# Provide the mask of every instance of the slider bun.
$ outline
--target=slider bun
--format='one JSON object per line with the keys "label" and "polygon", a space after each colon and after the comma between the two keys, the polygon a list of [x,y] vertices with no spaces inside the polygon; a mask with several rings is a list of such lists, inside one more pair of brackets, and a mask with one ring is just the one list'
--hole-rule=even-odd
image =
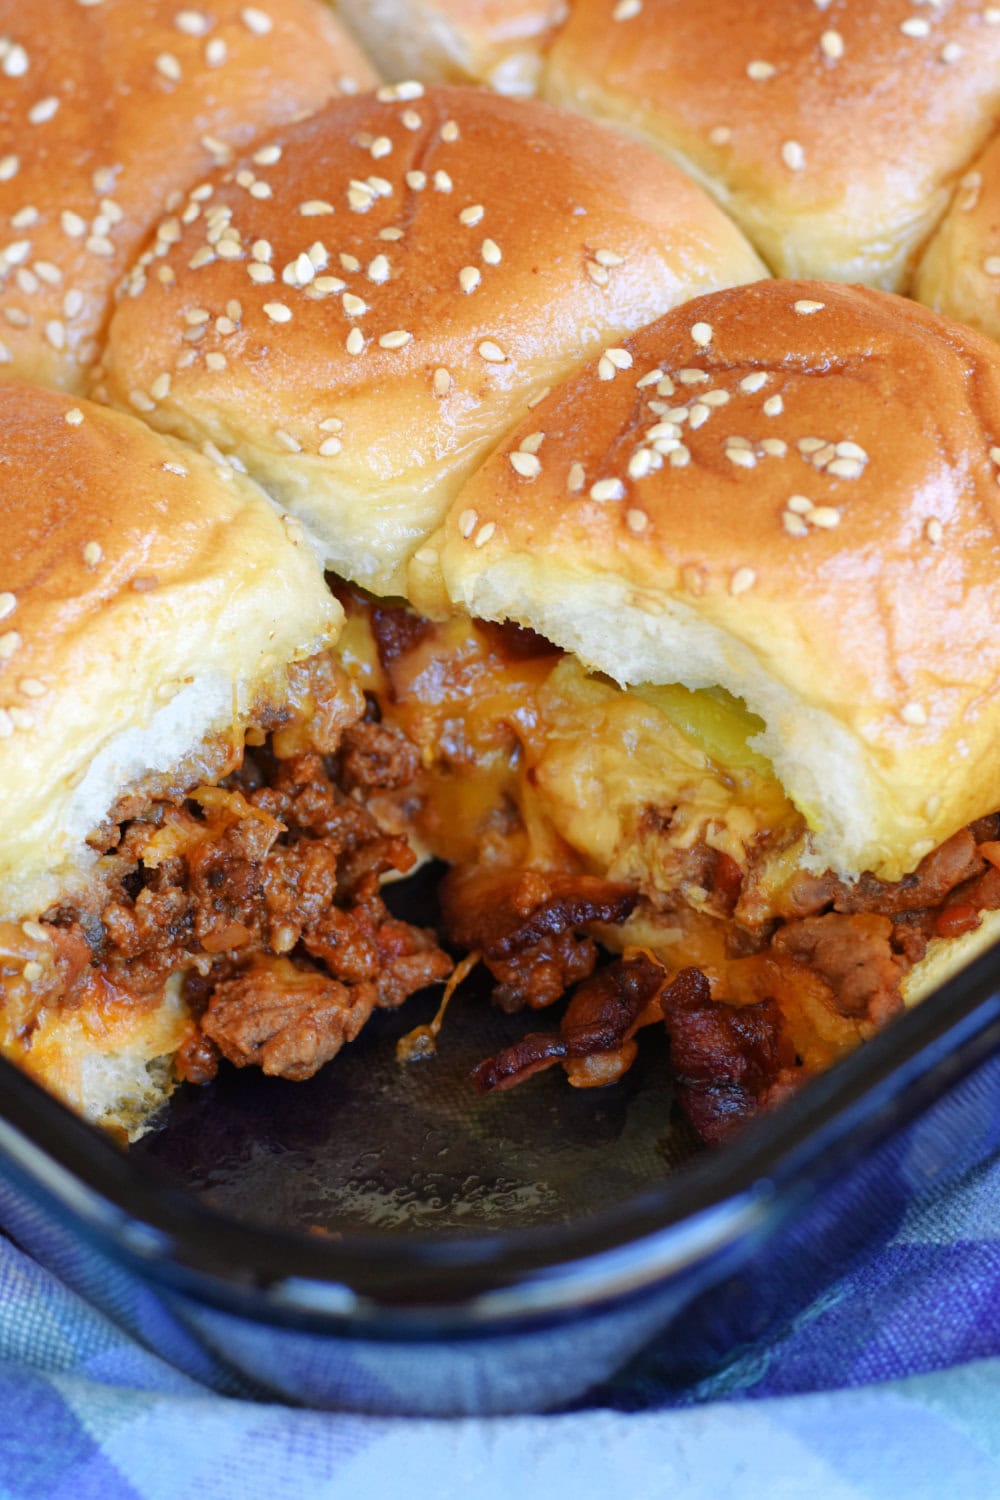
{"label": "slider bun", "polygon": [[0,34],[4,39],[0,78],[0,213],[5,227],[0,259],[0,371],[79,391],[104,330],[113,288],[176,192],[271,128],[321,104],[341,88],[369,87],[375,77],[354,44],[319,0],[264,0],[252,7],[235,0],[214,0],[203,8],[186,8],[177,0],[102,0],[98,5],[59,0],[0,0]]}
{"label": "slider bun", "polygon": [[927,247],[914,279],[913,294],[926,305],[965,322],[1000,341],[1000,136],[994,139],[958,184],[948,213]]}
{"label": "slider bun", "polygon": [[[150,424],[192,439],[208,438],[231,453],[319,538],[329,567],[379,593],[400,591],[407,560],[441,519],[461,483],[543,390],[618,336],[699,291],[758,277],[764,269],[739,232],[697,187],[657,157],[573,116],[531,101],[515,102],[481,90],[407,85],[337,104],[281,134],[281,161],[252,169],[271,195],[257,198],[239,179],[250,158],[208,178],[213,195],[155,267],[173,280],[139,268],[112,320],[104,391],[115,404],[139,403]],[[226,225],[229,258],[219,258],[205,236]]]}
{"label": "slider bun", "polygon": [[[1000,428],[1000,350],[976,333],[893,295],[833,284],[772,281],[700,298],[622,342],[624,370],[593,363],[559,387],[512,433],[456,499],[439,542],[444,580],[455,605],[489,619],[511,618],[540,632],[623,684],[681,682],[694,689],[720,685],[743,699],[767,724],[757,743],[813,829],[812,865],[850,876],[867,869],[894,880],[961,826],[1000,807],[1000,489],[992,453]],[[540,468],[536,478],[515,473],[510,456],[532,432]],[[655,368],[669,381],[637,386]]]}
{"label": "slider bun", "polygon": [[386,78],[418,78],[428,81],[481,81],[505,94],[532,94],[537,84],[544,47],[568,13],[568,0],[431,0],[338,0],[337,10],[350,25]]}
{"label": "slider bun", "polygon": [[862,281],[895,291],[906,286],[913,256],[946,208],[952,184],[992,132],[1000,103],[1000,26],[986,23],[992,8],[962,3],[907,8],[894,0],[821,8],[804,0],[644,0],[640,6],[613,5],[613,0],[575,0],[570,19],[553,47],[544,85],[546,96],[621,127],[657,148],[710,189],[746,232],[776,274]]}
{"label": "slider bun", "polygon": [[0,779],[5,801],[0,833],[0,918],[33,916],[84,881],[94,857],[84,841],[123,793],[151,772],[169,771],[192,756],[192,781],[198,778],[197,754],[207,737],[223,734],[230,743],[259,699],[280,701],[286,691],[283,667],[333,640],[342,616],[298,527],[289,530],[256,485],[235,473],[223,480],[216,464],[126,417],[51,391],[0,381],[0,512],[4,539],[0,623]]}

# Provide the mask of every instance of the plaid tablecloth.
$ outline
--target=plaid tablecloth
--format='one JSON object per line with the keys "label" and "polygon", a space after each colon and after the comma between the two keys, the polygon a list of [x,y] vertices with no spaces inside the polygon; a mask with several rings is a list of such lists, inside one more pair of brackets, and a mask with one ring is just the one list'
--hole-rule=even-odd
{"label": "plaid tablecloth", "polygon": [[63,1242],[33,1258],[9,1241],[0,1241],[0,1496],[28,1500],[65,1496],[67,1500],[209,1500],[213,1497],[412,1497],[416,1500],[505,1500],[524,1495],[589,1500],[739,1496],[741,1500],[882,1500],[902,1494],[909,1500],[989,1500],[1000,1493],[1000,1230],[1000,1161],[992,1161],[907,1215],[890,1242],[768,1342],[742,1350],[694,1389],[660,1388],[655,1347],[630,1381],[613,1383],[592,1409],[530,1417],[436,1420],[367,1417],[288,1408],[256,1400],[165,1324],[138,1284],[97,1274],[86,1249]]}

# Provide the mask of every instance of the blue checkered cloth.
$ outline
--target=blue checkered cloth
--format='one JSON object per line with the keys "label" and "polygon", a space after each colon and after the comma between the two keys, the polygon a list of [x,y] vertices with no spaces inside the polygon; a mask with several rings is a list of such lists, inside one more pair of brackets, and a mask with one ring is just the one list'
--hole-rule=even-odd
{"label": "blue checkered cloth", "polygon": [[[128,1273],[98,1269],[89,1251],[69,1235],[47,1240],[42,1220],[31,1237],[35,1256],[0,1239],[0,1496],[20,1499],[209,1500],[213,1497],[408,1497],[412,1500],[507,1500],[517,1494],[589,1500],[739,1496],[741,1500],[882,1500],[898,1494],[914,1500],[1000,1495],[1000,1241],[1000,1161],[994,1159],[906,1214],[889,1243],[835,1284],[779,1334],[730,1357],[725,1366],[687,1389],[657,1388],[655,1348],[648,1352],[634,1386],[611,1384],[595,1408],[561,1415],[437,1420],[314,1412],[261,1401],[210,1360]],[[0,1223],[8,1205],[0,1188]]]}

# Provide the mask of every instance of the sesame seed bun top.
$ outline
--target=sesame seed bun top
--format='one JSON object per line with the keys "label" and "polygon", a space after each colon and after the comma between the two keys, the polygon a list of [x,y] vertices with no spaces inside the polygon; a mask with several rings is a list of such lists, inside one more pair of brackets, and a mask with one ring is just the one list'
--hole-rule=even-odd
{"label": "sesame seed bun top", "polygon": [[842,0],[826,5],[790,0],[575,0],[570,19],[554,45],[544,86],[548,97],[619,124],[661,150],[709,187],[747,233],[777,274],[863,281],[892,290],[905,288],[912,258],[947,206],[951,184],[991,134],[1000,104],[1000,8],[969,0],[939,0],[917,7],[908,0]]}
{"label": "sesame seed bun top", "polygon": [[375,0],[338,0],[338,7],[386,78],[418,78],[424,81],[483,82],[503,93],[524,95],[534,92],[541,68],[543,50],[570,10],[566,0]]}
{"label": "sesame seed bun top", "polygon": [[263,0],[256,6],[221,0],[204,9],[186,8],[175,0],[30,0],[0,0],[0,217],[5,227],[0,253],[0,371],[80,391],[105,325],[112,290],[175,191],[191,186],[197,177],[269,128],[321,104],[339,90],[368,87],[375,77],[357,49],[319,0]]}
{"label": "sesame seed bun top", "polygon": [[958,182],[948,213],[927,247],[914,278],[913,294],[926,305],[965,322],[996,339],[1000,339],[1000,137],[996,137]]}
{"label": "sesame seed bun top", "polygon": [[763,268],[738,231],[694,184],[653,155],[577,118],[532,101],[514,102],[483,90],[410,85],[339,103],[272,138],[267,149],[210,176],[198,215],[135,276],[110,328],[105,389],[112,402],[138,406],[152,425],[230,450],[319,537],[331,568],[381,593],[400,590],[407,560],[439,521],[459,484],[541,392],[626,328],[637,327],[698,291],[756,277]]}
{"label": "sesame seed bun top", "polygon": [[34,916],[83,877],[96,858],[84,842],[123,792],[149,772],[169,772],[213,735],[242,725],[259,697],[279,702],[287,693],[284,666],[331,641],[343,618],[298,527],[288,528],[255,484],[127,417],[62,394],[9,381],[0,381],[0,521],[4,542],[0,597],[0,777],[5,809],[0,831],[0,918]]}
{"label": "sesame seed bun top", "polygon": [[744,699],[767,725],[761,744],[814,831],[815,862],[850,874],[869,869],[895,880],[956,829],[1000,806],[996,741],[1000,725],[1000,350],[972,331],[889,294],[831,284],[771,281],[703,297],[663,317],[564,383],[509,436],[456,499],[438,545],[446,585],[457,608],[530,626],[622,683],[681,682],[695,689],[720,685]]}

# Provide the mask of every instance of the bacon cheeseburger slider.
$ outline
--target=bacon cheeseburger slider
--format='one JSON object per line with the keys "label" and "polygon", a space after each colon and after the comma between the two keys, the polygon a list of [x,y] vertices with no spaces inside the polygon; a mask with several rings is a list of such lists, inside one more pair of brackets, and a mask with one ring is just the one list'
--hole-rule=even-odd
{"label": "bacon cheeseburger slider", "polygon": [[0,1048],[93,1120],[135,1134],[177,1077],[210,1077],[219,1055],[293,1078],[307,1077],[360,1029],[375,1006],[393,1005],[452,967],[429,936],[388,917],[378,893],[379,874],[413,864],[405,841],[382,834],[364,804],[408,778],[415,758],[392,733],[363,722],[364,700],[329,654],[343,619],[299,526],[286,522],[256,486],[231,468],[158,436],[132,418],[11,381],[0,383],[0,512],[4,537],[0,629]]}

